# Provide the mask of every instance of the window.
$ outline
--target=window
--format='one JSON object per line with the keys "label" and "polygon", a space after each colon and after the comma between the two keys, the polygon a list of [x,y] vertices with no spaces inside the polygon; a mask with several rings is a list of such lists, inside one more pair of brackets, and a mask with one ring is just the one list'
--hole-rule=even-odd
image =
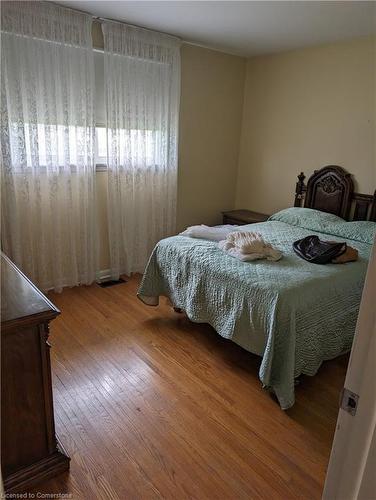
{"label": "window", "polygon": [[106,127],[96,127],[95,150],[95,157],[96,169],[100,171],[107,169],[107,146]]}
{"label": "window", "polygon": [[[27,168],[37,165],[42,168],[49,166],[57,168],[70,165],[72,168],[78,165],[82,160],[78,154],[80,143],[84,141],[87,131],[86,127],[60,125],[32,124],[26,123],[20,132],[18,122],[10,129],[13,163],[21,167],[26,158]],[[139,129],[110,129],[109,134],[116,134],[118,139],[117,143],[121,145],[118,152],[119,160],[124,162],[126,158],[132,159],[132,163],[144,169],[158,165],[164,150],[167,146],[164,139],[165,135],[161,130]],[[97,171],[107,170],[107,130],[104,124],[106,120],[104,90],[104,56],[103,52],[94,51],[96,93],[95,98],[95,118],[96,124],[95,131],[94,152],[95,156],[94,160]],[[20,134],[25,135],[26,155],[21,157],[17,157],[17,141]],[[51,156],[51,151],[55,152]]]}
{"label": "window", "polygon": [[[147,168],[159,163],[162,145],[162,133],[159,131],[130,129],[132,130],[121,129],[112,132],[120,138],[119,142],[121,145],[118,152],[121,161],[128,157],[133,159],[134,163],[138,163],[138,158],[140,167]],[[107,131],[105,127],[96,127],[96,154],[95,159],[97,171],[102,171],[107,169]]]}
{"label": "window", "polygon": [[95,86],[96,91],[95,96],[95,110],[96,132],[95,156],[96,168],[97,171],[107,170],[107,141],[105,123],[106,123],[105,102],[104,77],[104,53],[100,50],[94,49],[94,64]]}
{"label": "window", "polygon": [[[86,134],[86,128],[77,126],[52,125],[42,124],[35,124],[25,123],[23,126],[18,123],[12,123],[9,132],[12,163],[16,169],[25,166],[26,160],[26,167],[35,167],[44,168],[48,166],[56,167],[71,166],[77,166],[81,159],[77,145],[82,141]],[[22,136],[25,142],[25,151],[19,149],[19,137]]]}
{"label": "window", "polygon": [[[118,151],[119,157],[122,162],[127,156],[132,158],[137,165],[137,159],[140,158],[140,167],[147,168],[159,163],[163,149],[167,147],[165,139],[165,134],[159,130],[118,129],[111,132],[116,134],[119,139],[118,143],[122,145]],[[96,87],[95,103],[96,137],[95,153],[96,171],[102,171],[107,169],[107,131],[105,126],[106,120],[105,92],[104,83],[104,52],[94,48],[95,89]]]}

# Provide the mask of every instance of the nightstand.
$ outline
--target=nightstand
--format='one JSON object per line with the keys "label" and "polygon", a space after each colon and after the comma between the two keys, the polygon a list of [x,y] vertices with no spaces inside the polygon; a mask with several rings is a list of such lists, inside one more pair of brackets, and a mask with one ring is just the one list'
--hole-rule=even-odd
{"label": "nightstand", "polygon": [[269,217],[269,215],[264,214],[248,210],[242,209],[238,209],[240,210],[235,210],[222,212],[223,216],[223,224],[245,225],[254,223],[265,222]]}

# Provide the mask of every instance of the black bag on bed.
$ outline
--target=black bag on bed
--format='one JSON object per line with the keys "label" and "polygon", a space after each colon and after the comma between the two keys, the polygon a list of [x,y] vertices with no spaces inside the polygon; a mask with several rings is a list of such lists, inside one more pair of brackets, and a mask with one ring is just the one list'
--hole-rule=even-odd
{"label": "black bag on bed", "polygon": [[293,248],[296,254],[305,260],[312,263],[321,264],[329,263],[334,259],[345,252],[347,247],[346,243],[342,242],[321,241],[316,235],[310,235],[302,239],[298,240],[293,243]]}

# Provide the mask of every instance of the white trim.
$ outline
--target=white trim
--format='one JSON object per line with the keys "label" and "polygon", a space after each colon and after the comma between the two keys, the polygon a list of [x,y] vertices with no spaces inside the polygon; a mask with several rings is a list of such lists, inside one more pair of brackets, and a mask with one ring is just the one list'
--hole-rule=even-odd
{"label": "white trim", "polygon": [[376,240],[375,240],[368,267],[357,324],[356,331],[345,381],[345,387],[359,396],[355,417],[340,408],[339,412],[332,450],[322,500],[366,500],[370,496],[365,497],[361,492],[374,488],[375,484],[374,468],[376,420],[376,368],[375,364],[376,346],[376,314],[374,301],[376,293]]}

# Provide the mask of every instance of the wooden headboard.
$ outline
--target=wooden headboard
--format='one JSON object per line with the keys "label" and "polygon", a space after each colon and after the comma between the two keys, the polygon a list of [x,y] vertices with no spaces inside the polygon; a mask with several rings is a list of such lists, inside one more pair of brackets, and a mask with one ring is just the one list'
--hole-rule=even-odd
{"label": "wooden headboard", "polygon": [[298,182],[296,183],[295,200],[294,207],[306,207],[332,213],[346,220],[365,220],[376,221],[376,190],[374,195],[355,193],[351,174],[347,173],[342,167],[331,165],[315,171],[305,185],[305,176],[302,171],[298,177]]}

